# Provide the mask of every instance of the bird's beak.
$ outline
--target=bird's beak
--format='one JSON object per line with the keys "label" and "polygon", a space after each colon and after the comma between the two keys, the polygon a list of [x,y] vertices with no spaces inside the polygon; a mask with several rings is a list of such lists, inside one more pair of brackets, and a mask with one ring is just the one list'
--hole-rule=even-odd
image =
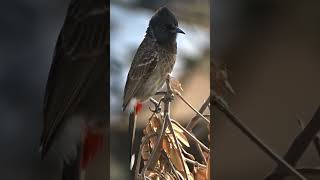
{"label": "bird's beak", "polygon": [[184,30],[183,32],[179,27],[176,27],[176,32],[178,33],[185,34]]}

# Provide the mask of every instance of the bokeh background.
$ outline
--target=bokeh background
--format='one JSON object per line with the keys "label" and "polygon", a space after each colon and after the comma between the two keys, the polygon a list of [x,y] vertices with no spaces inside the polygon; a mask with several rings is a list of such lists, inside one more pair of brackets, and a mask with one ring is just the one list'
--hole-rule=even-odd
{"label": "bokeh background", "polygon": [[44,0],[39,1],[19,0],[1,2],[0,13],[0,24],[1,28],[0,39],[0,113],[1,117],[0,136],[0,169],[1,179],[8,180],[38,180],[49,179],[51,180],[59,178],[57,172],[59,164],[51,157],[45,161],[41,161],[38,149],[42,124],[41,114],[42,108],[42,101],[46,81],[50,65],[56,39],[63,22],[67,6],[69,2],[61,0],[54,1]]}
{"label": "bokeh background", "polygon": [[[230,82],[237,94],[233,95],[226,95],[226,99],[234,112],[259,136],[280,155],[284,155],[294,138],[301,130],[297,121],[297,115],[308,123],[320,103],[320,71],[319,50],[320,46],[319,1],[313,1],[265,0],[261,1],[249,0],[214,0],[212,6],[211,33],[212,61],[226,63]],[[213,137],[214,154],[213,164],[213,179],[220,180],[253,180],[262,179],[269,174],[277,165],[271,160],[222,115],[218,113],[217,118],[214,122]],[[319,166],[320,160],[312,144],[298,163],[298,167],[312,167]],[[314,180],[320,177],[313,177]]]}
{"label": "bokeh background", "polygon": [[[173,72],[173,76],[180,81],[184,90],[183,95],[198,110],[209,95],[210,81],[209,73],[210,47],[210,20],[209,1],[205,0],[168,1],[160,0],[137,0],[133,1],[119,0],[112,0],[110,8],[111,16],[110,35],[111,69],[111,95],[111,157],[111,179],[116,180],[130,179],[129,162],[129,153],[128,112],[122,112],[122,107],[123,91],[128,71],[135,52],[144,37],[149,21],[156,9],[165,5],[174,12],[179,22],[179,27],[187,34],[183,35],[179,34],[177,40],[178,47],[177,60]],[[182,101],[177,98],[172,106],[172,116],[184,125],[195,115]],[[151,114],[146,105],[138,119],[136,137],[136,144],[140,144],[142,130],[145,126]],[[205,131],[198,131],[198,135],[206,137]]]}

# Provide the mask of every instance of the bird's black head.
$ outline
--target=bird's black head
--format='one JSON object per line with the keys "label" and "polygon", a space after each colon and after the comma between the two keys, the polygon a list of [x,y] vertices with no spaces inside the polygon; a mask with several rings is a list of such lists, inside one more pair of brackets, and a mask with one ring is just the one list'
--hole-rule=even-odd
{"label": "bird's black head", "polygon": [[159,43],[169,43],[176,40],[177,33],[180,33],[185,34],[178,26],[178,22],[175,16],[168,8],[165,7],[159,8],[156,13],[155,13],[149,23],[149,28],[148,26],[147,34],[151,35],[152,34],[156,39]]}

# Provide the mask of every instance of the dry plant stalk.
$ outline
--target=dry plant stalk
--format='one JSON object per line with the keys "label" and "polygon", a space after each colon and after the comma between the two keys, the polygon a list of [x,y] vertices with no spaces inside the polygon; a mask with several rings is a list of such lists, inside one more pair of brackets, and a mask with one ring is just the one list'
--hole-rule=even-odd
{"label": "dry plant stalk", "polygon": [[[159,103],[163,103],[164,109],[159,112],[153,112],[148,122],[143,131],[144,136],[142,138],[135,171],[135,179],[142,180],[192,180],[210,180],[210,170],[209,159],[210,149],[199,140],[192,133],[193,128],[189,128],[188,130],[176,121],[170,117],[170,104],[173,99],[173,95],[177,95],[179,97],[192,109],[196,112],[195,117],[189,122],[204,119],[207,124],[210,120],[206,119],[211,115],[206,114],[206,118],[203,114],[204,108],[208,108],[209,104],[207,100],[200,113],[192,107],[192,105],[185,100],[180,93],[183,91],[180,83],[176,80],[170,79],[170,76],[166,81],[167,87],[167,92],[162,92],[163,96]],[[195,155],[189,152],[191,148],[196,149],[202,159],[198,161],[195,157]]]}

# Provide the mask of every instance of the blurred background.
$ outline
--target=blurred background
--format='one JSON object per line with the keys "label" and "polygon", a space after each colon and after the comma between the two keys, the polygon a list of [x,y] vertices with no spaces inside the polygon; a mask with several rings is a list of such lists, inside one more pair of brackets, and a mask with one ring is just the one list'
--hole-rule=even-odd
{"label": "blurred background", "polygon": [[[110,33],[111,71],[111,84],[110,88],[111,104],[111,163],[111,179],[116,180],[130,179],[129,162],[129,153],[128,112],[122,112],[123,91],[128,71],[136,51],[143,39],[150,19],[155,11],[159,8],[165,5],[175,14],[179,23],[179,27],[187,34],[183,35],[178,34],[177,43],[178,48],[177,59],[173,72],[173,76],[180,81],[184,90],[183,95],[195,108],[199,109],[209,95],[210,82],[209,71],[210,35],[209,31],[210,23],[209,19],[210,15],[209,7],[209,2],[206,0],[166,1],[162,0],[134,0],[130,1],[124,0],[113,0],[110,7],[111,17]],[[172,117],[185,125],[196,114],[181,101],[177,97],[172,106]],[[148,109],[149,104],[144,107],[142,114],[138,117],[136,136],[136,144],[140,144],[142,131],[152,113]],[[198,135],[206,137],[205,131],[198,131]]]}
{"label": "blurred background", "polygon": [[[297,121],[297,115],[301,117],[306,123],[310,121],[320,102],[320,71],[319,50],[320,46],[319,1],[312,1],[264,0],[260,1],[250,0],[214,0],[212,6],[211,33],[212,58],[214,62],[226,63],[230,82],[236,92],[236,95],[227,95],[226,99],[234,112],[241,119],[274,150],[281,155],[285,154],[296,135],[302,131]],[[251,180],[264,179],[277,165],[259,149],[219,112],[213,126],[214,145],[213,156],[213,179],[220,180],[236,180],[240,179]],[[298,167],[315,167],[320,165],[320,159],[312,144],[298,163]],[[313,177],[314,180],[320,177]]]}
{"label": "blurred background", "polygon": [[[40,160],[39,146],[42,124],[42,111],[44,91],[47,78],[57,37],[62,26],[68,5],[70,0],[13,0],[9,1],[2,1],[0,8],[0,82],[0,114],[1,118],[0,133],[0,179],[5,180],[56,180],[60,178],[60,163],[51,152],[45,161]],[[89,175],[91,180],[96,179],[100,175],[94,173],[94,170],[90,170]],[[95,169],[92,165],[91,169]]]}
{"label": "blurred background", "polygon": [[69,1],[58,0],[54,1],[44,0],[39,1],[21,0],[14,0],[10,1],[2,1],[0,9],[0,22],[1,26],[0,41],[0,110],[1,117],[0,136],[0,169],[1,179],[8,180],[41,180],[45,179],[52,180],[58,178],[58,162],[51,157],[44,161],[40,161],[40,154],[38,150],[42,125],[41,112],[45,85],[48,74],[54,48],[58,34],[64,20],[64,17]]}

